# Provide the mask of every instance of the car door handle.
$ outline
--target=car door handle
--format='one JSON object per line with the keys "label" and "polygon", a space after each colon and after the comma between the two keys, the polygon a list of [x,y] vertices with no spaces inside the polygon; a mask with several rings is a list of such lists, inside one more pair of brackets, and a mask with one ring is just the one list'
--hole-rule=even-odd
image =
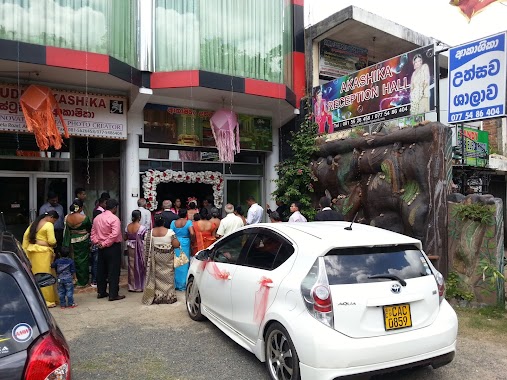
{"label": "car door handle", "polygon": [[232,280],[232,276],[230,274],[227,278],[227,280]]}
{"label": "car door handle", "polygon": [[273,288],[274,286],[275,285],[271,282],[269,282],[264,285],[269,288]]}

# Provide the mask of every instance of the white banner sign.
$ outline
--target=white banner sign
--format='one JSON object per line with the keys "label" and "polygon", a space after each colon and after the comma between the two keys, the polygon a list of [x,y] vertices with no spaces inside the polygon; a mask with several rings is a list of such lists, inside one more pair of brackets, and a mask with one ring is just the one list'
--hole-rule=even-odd
{"label": "white banner sign", "polygon": [[498,34],[449,49],[449,80],[448,123],[460,123],[465,121],[480,120],[495,117],[501,117],[505,115],[506,95],[506,32]]}
{"label": "white banner sign", "polygon": [[[89,94],[58,90],[52,90],[61,110],[71,136],[127,139],[127,101],[124,97]],[[28,132],[24,116],[19,103],[19,99],[26,86],[19,88],[15,85],[0,84],[0,131]],[[62,132],[60,120],[56,117],[56,122]]]}

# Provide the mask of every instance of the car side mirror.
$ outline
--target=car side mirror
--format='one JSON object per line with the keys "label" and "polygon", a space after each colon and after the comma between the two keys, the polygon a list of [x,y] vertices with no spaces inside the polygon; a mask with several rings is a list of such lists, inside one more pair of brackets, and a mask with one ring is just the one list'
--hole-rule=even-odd
{"label": "car side mirror", "polygon": [[56,283],[56,279],[52,274],[48,273],[36,273],[34,276],[37,283],[40,288],[45,287],[53,285]]}
{"label": "car side mirror", "polygon": [[196,256],[197,259],[201,261],[207,260],[210,256],[210,252],[211,253],[208,249],[203,249],[205,250],[200,251]]}

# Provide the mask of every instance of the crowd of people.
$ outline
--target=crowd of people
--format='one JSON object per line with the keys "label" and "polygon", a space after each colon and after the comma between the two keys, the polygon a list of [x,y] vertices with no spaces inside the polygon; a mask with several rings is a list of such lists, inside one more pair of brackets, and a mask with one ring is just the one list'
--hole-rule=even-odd
{"label": "crowd of people", "polygon": [[[22,245],[32,265],[32,273],[47,273],[54,269],[57,277],[58,299],[54,287],[44,287],[42,291],[48,307],[55,307],[58,300],[62,308],[73,308],[77,306],[74,300],[74,286],[83,288],[89,286],[97,288],[97,298],[107,298],[111,301],[123,300],[125,295],[119,295],[119,283],[123,257],[122,242],[127,248],[128,292],[141,292],[143,304],[171,304],[177,301],[176,291],[185,291],[190,260],[198,252],[207,248],[217,240],[232,233],[243,226],[262,222],[265,217],[264,210],[252,195],[245,200],[248,206],[246,218],[241,207],[229,203],[224,206],[224,217],[208,197],[200,204],[195,197],[189,197],[183,207],[182,199],[164,200],[159,211],[152,213],[146,208],[147,202],[143,197],[138,200],[138,208],[132,211],[130,221],[123,230],[117,214],[119,203],[107,193],[102,193],[91,214],[85,209],[86,191],[82,187],[75,190],[75,198],[66,217],[56,194],[49,191],[48,202],[41,207],[39,215],[25,232]],[[266,204],[266,214],[271,222],[308,222],[300,212],[301,204],[293,201],[289,206],[278,200],[274,211]],[[343,220],[343,215],[332,209],[330,198],[322,197],[319,203],[320,209],[314,221]]]}

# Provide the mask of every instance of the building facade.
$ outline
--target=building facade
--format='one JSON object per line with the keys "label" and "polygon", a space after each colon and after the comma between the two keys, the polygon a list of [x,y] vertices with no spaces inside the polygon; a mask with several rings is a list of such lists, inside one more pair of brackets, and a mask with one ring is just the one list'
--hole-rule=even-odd
{"label": "building facade", "polygon": [[[312,90],[314,110],[325,139],[344,139],[356,128],[371,134],[379,131],[388,132],[415,125],[422,121],[438,121],[449,126],[453,134],[452,142],[454,154],[449,174],[449,189],[466,194],[475,193],[482,194],[489,193],[506,202],[506,176],[507,172],[506,127],[506,117],[498,117],[464,123],[447,123],[449,104],[448,78],[449,64],[449,46],[355,6],[350,6],[307,28],[305,42],[307,77],[307,88]],[[425,97],[429,107],[423,110],[419,107],[413,112],[414,104],[408,79],[412,82],[417,79],[413,74],[417,58],[428,66],[428,93]],[[391,86],[381,79],[382,69],[390,64],[392,68],[389,78]],[[327,92],[327,106],[334,115],[327,115],[324,108],[315,107]],[[377,83],[380,90],[373,101],[368,101],[367,96]],[[352,106],[329,102],[338,99],[350,100]],[[359,80],[355,82],[349,79],[373,78],[373,84]],[[331,130],[335,136],[325,136]],[[384,113],[391,116],[383,121]],[[392,109],[397,110],[397,116],[393,116]],[[407,113],[398,118],[401,110]],[[403,104],[411,104],[409,109]],[[341,78],[347,76],[345,83]],[[507,214],[504,207],[504,219]]]}
{"label": "building facade", "polygon": [[[260,204],[269,201],[275,175],[274,167],[279,159],[278,129],[295,117],[305,87],[303,0],[247,0],[239,2],[231,0],[54,0],[50,1],[0,0],[0,153],[1,209],[9,227],[19,236],[46,200],[49,191],[56,191],[65,210],[74,197],[74,189],[81,186],[88,191],[87,209],[91,210],[102,191],[120,200],[122,219],[127,221],[139,197],[145,196],[153,210],[165,199],[212,196],[218,206],[226,202],[245,205],[247,195],[254,195]],[[40,151],[32,134],[28,133],[19,100],[26,88],[33,84],[47,86],[52,90],[69,128],[70,136],[59,150]],[[231,162],[220,161],[209,119],[219,110],[234,113],[238,118],[240,151]]]}

